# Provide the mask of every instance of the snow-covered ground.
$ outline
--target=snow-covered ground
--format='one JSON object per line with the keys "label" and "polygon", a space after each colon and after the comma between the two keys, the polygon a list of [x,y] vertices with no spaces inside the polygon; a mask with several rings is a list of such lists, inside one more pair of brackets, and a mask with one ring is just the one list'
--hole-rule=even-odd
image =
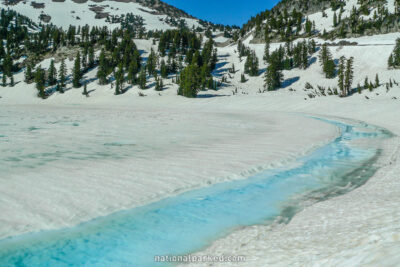
{"label": "snow-covered ground", "polygon": [[[14,5],[6,5],[2,2],[0,3],[0,7],[7,9],[8,8],[13,10],[31,19],[38,24],[40,21],[39,17],[41,13],[51,16],[51,23],[59,27],[66,29],[68,29],[69,25],[82,26],[86,25],[102,27],[106,26],[112,29],[115,28],[120,27],[120,23],[108,23],[105,18],[100,19],[96,19],[96,13],[89,8],[97,7],[102,7],[101,12],[116,16],[129,13],[143,17],[145,23],[144,27],[148,30],[165,30],[175,28],[160,20],[164,20],[168,17],[165,15],[151,14],[159,12],[133,2],[111,1],[100,1],[102,2],[87,1],[84,3],[78,3],[71,0],[66,0],[62,2],[56,2],[52,0],[43,0],[35,2],[44,4],[44,8],[39,8],[35,9],[31,4],[32,1],[21,1]],[[188,18],[184,18],[189,28],[194,26],[197,27],[199,25],[197,20]]]}
{"label": "snow-covered ground", "polygon": [[[346,195],[322,202],[307,208],[298,214],[287,225],[255,226],[242,229],[235,232],[202,251],[197,255],[246,255],[247,262],[235,265],[242,266],[397,266],[400,262],[399,252],[400,248],[400,182],[399,178],[400,168],[400,138],[396,136],[385,145],[382,168],[378,172],[367,184]],[[241,70],[231,79],[232,87],[238,88],[239,94],[235,98],[241,98],[243,93],[248,94],[240,105],[249,109],[263,107],[264,112],[283,110],[291,112],[301,112],[355,119],[384,127],[399,136],[400,132],[400,121],[398,117],[400,106],[400,86],[396,85],[388,91],[383,85],[371,92],[367,90],[345,99],[336,96],[320,97],[313,99],[305,97],[304,85],[307,81],[314,86],[335,87],[338,80],[325,79],[316,58],[307,70],[293,70],[284,72],[285,78],[284,88],[276,92],[258,93],[262,86],[262,77],[252,78],[245,84],[238,83]],[[385,84],[391,79],[400,80],[399,70],[387,70],[387,60],[393,49],[396,38],[400,37],[399,33],[348,39],[346,41],[357,42],[357,46],[337,46],[329,47],[335,60],[343,56],[355,58],[355,80],[352,86],[362,85],[366,76],[373,82],[375,75],[379,75],[381,83]],[[236,46],[220,49],[226,56],[227,67],[234,63],[236,68],[243,70],[244,59],[241,63],[235,52]],[[250,45],[261,59],[264,45]],[[228,105],[238,105],[234,100]],[[276,48],[280,44],[273,44],[272,49]],[[289,87],[296,91],[288,91]]]}
{"label": "snow-covered ground", "polygon": [[[400,182],[399,178],[400,166],[398,159],[400,155],[400,137],[395,137],[388,142],[385,158],[385,166],[365,185],[348,194],[314,205],[297,214],[288,225],[262,226],[255,226],[242,229],[215,243],[204,251],[198,253],[200,255],[246,255],[247,262],[239,265],[246,266],[395,266],[399,264],[400,260],[398,252],[400,248]],[[257,106],[254,102],[261,102],[265,105],[266,111],[279,109],[284,105],[288,111],[307,112],[351,118],[364,121],[385,127],[397,135],[400,134],[400,120],[398,119],[399,101],[388,101],[376,99],[372,101],[352,98],[348,99],[321,99],[310,101],[296,101],[290,97],[275,96],[270,98],[247,100],[253,106]]]}
{"label": "snow-covered ground", "polygon": [[199,101],[167,96],[162,98],[113,99],[108,104],[66,105],[61,104],[9,105],[3,103],[0,107],[1,160],[0,238],[29,231],[65,227],[119,210],[137,206],[188,190],[232,179],[242,179],[264,169],[287,165],[299,156],[332,139],[337,133],[335,128],[305,117],[275,112],[271,113],[251,111],[238,113],[235,107],[224,109],[218,107],[231,99],[222,97],[218,103],[204,99]]}
{"label": "snow-covered ground", "polygon": [[[400,82],[399,70],[387,70],[387,60],[400,33],[350,39],[359,46],[330,47],[334,60],[343,56],[355,58],[355,86],[367,77],[374,82],[377,73],[383,85],[371,92],[367,90],[347,98],[329,96],[310,99],[303,87],[308,82],[314,86],[336,86],[337,79],[325,79],[315,54],[308,69],[285,71],[284,88],[274,92],[259,93],[263,90],[263,76],[251,78],[245,83],[240,83],[240,76],[243,71],[245,59],[239,60],[235,45],[219,49],[220,61],[214,74],[218,77],[228,76],[228,83],[218,91],[201,92],[199,99],[187,99],[176,96],[177,86],[169,79],[163,92],[156,92],[153,87],[143,91],[134,86],[123,95],[115,96],[110,85],[100,86],[94,81],[88,85],[89,99],[82,95],[81,89],[70,89],[63,94],[56,93],[46,100],[38,99],[33,84],[23,84],[23,72],[15,75],[16,86],[9,88],[0,87],[0,185],[0,238],[32,231],[68,227],[93,218],[158,200],[188,190],[232,179],[243,179],[266,168],[289,165],[299,156],[332,139],[337,133],[335,128],[300,115],[305,114],[342,117],[363,121],[383,127],[399,135],[400,86],[396,85],[387,92],[384,84],[391,79]],[[256,226],[240,230],[215,243],[201,254],[230,254],[247,255],[247,266],[284,265],[395,265],[400,262],[397,253],[400,249],[399,223],[400,213],[400,165],[398,161],[400,140],[396,137],[387,142],[382,159],[385,166],[364,186],[346,195],[317,204],[297,214],[289,224],[272,227]],[[139,49],[149,51],[153,40],[135,40]],[[250,45],[261,59],[265,45]],[[96,73],[96,68],[85,75],[85,80],[93,81]],[[233,63],[237,71],[234,75],[227,72]],[[72,68],[72,61],[67,61],[68,69]],[[138,97],[139,91],[147,97]],[[50,63],[47,58],[42,67]],[[265,65],[261,62],[260,67],[264,71]]]}

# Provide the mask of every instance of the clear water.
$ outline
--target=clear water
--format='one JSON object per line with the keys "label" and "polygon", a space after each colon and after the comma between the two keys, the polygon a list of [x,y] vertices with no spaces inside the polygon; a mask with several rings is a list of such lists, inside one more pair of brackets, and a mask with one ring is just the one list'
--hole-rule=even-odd
{"label": "clear water", "polygon": [[[308,202],[319,201],[340,194],[345,193],[366,182],[377,169],[374,164],[380,150],[375,146],[365,146],[365,144],[376,144],[378,140],[389,137],[391,133],[366,125],[348,125],[340,122],[326,121],[335,125],[341,129],[341,136],[335,140],[301,159],[295,167],[288,169],[266,171],[245,180],[224,183],[189,192],[138,208],[120,212],[82,224],[72,228],[28,234],[0,241],[0,266],[141,266],[164,266],[169,264],[154,262],[154,255],[181,255],[200,250],[215,240],[231,232],[239,227],[258,224],[267,224],[278,218],[287,221]],[[355,145],[355,141],[364,145]]]}

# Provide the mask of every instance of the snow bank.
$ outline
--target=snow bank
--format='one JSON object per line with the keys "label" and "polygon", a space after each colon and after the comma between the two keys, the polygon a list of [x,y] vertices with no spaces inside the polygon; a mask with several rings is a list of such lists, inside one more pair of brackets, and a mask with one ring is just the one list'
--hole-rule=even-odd
{"label": "snow bank", "polygon": [[1,104],[0,109],[1,119],[0,134],[5,135],[2,139],[1,167],[0,234],[1,238],[26,232],[66,227],[120,210],[132,208],[189,190],[233,179],[243,179],[264,169],[287,165],[303,154],[335,137],[338,131],[333,127],[302,116],[259,110],[244,111],[233,107],[222,108],[230,98],[221,98],[218,102],[206,99],[188,100],[181,98],[164,96],[160,97],[128,99],[115,98],[107,104],[67,105],[58,104],[14,105]]}
{"label": "snow bank", "polygon": [[[288,225],[262,226],[255,226],[239,230],[224,238],[198,254],[222,255],[247,255],[247,262],[238,266],[354,266],[358,265],[379,266],[393,266],[399,263],[400,238],[399,234],[400,226],[400,181],[398,177],[400,170],[400,164],[397,160],[400,154],[400,138],[396,137],[386,143],[385,164],[372,179],[365,185],[348,194],[311,206],[296,215]],[[284,105],[291,111],[316,113],[332,116],[348,117],[383,126],[397,134],[400,134],[400,124],[395,111],[399,109],[400,105],[398,101],[382,101],[376,100],[369,102],[360,98],[321,100],[296,103],[289,98],[276,96],[272,98],[264,99],[267,110],[274,110],[278,107]],[[262,100],[253,100],[257,102]]]}

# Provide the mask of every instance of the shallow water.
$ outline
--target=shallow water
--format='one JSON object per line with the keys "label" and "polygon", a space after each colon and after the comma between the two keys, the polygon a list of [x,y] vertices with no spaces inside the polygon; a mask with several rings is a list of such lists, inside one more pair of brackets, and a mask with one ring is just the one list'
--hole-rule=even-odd
{"label": "shallow water", "polygon": [[[244,180],[222,183],[169,198],[141,207],[117,213],[82,224],[72,228],[28,234],[0,241],[0,266],[142,266],[169,265],[165,263],[154,264],[154,255],[182,255],[202,249],[218,238],[222,237],[239,227],[258,224],[267,224],[279,218],[282,222],[286,222],[305,205],[347,192],[365,183],[374,173],[378,167],[374,164],[380,153],[378,141],[391,136],[387,131],[364,124],[352,125],[339,122],[325,121],[335,125],[341,129],[341,135],[337,139],[299,160],[295,167],[264,172]],[[110,146],[131,145],[130,143],[122,142]]]}

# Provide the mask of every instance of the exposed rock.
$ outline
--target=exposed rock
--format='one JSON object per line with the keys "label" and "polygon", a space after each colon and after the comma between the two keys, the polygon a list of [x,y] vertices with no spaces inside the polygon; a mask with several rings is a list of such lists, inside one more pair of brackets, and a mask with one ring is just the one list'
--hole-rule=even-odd
{"label": "exposed rock", "polygon": [[31,4],[31,6],[35,8],[36,9],[42,9],[46,6],[45,5],[44,3],[38,3],[34,1],[32,1]]}
{"label": "exposed rock", "polygon": [[24,1],[22,0],[6,0],[2,3],[4,3],[4,5],[9,6],[15,5],[18,4],[18,3]]}
{"label": "exposed rock", "polygon": [[96,12],[95,19],[103,19],[108,17],[109,15],[109,13],[107,12]]}
{"label": "exposed rock", "polygon": [[49,23],[51,20],[51,16],[48,15],[44,13],[42,13],[41,15],[40,13],[39,19],[44,22],[47,23]]}

